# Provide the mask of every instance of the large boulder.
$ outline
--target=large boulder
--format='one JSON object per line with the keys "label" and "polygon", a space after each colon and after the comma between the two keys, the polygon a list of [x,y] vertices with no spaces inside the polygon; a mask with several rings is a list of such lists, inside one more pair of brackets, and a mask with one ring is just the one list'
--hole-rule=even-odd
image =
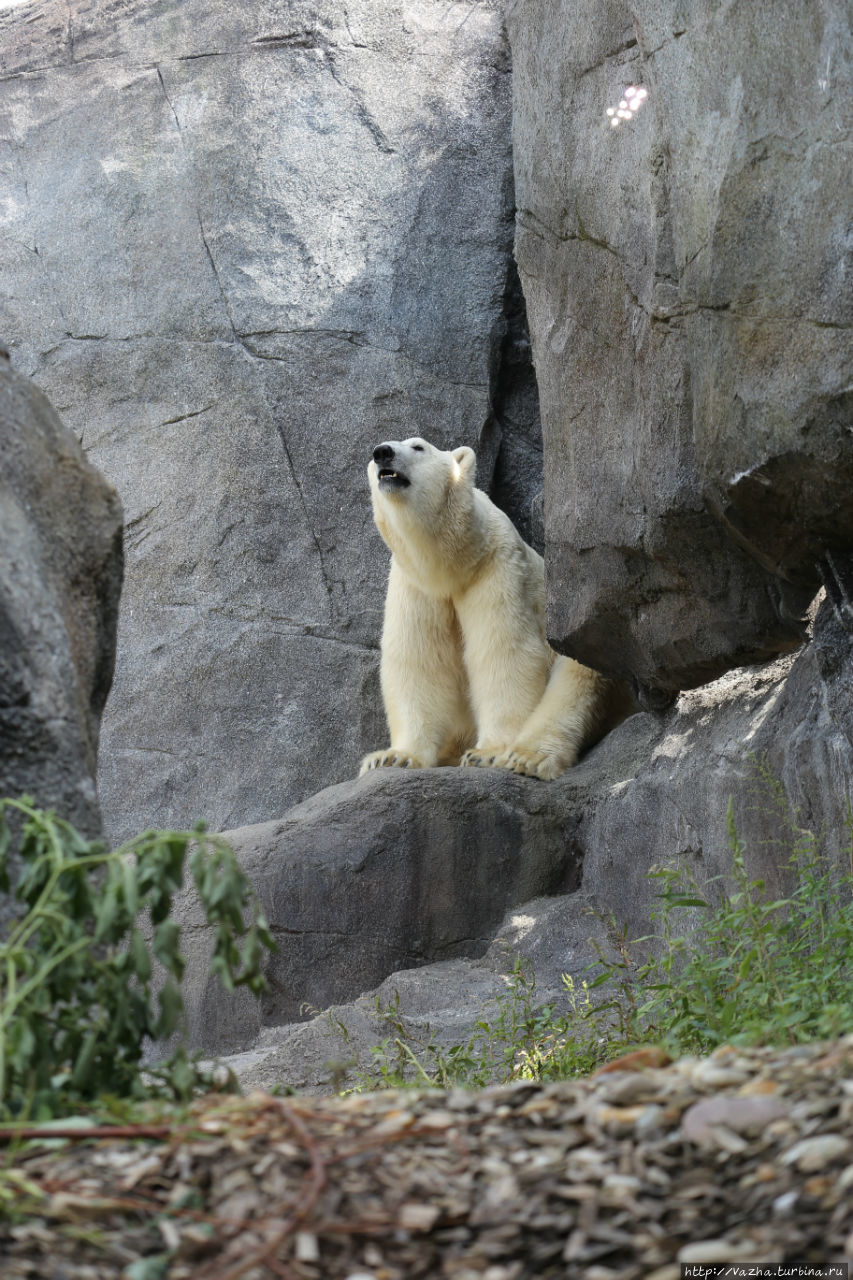
{"label": "large boulder", "polygon": [[0,206],[0,312],[16,361],[53,397],[90,456],[119,487],[127,516],[127,579],[122,604],[117,675],[102,734],[100,794],[112,836],[202,817],[218,829],[276,817],[315,790],[354,774],[360,755],[383,740],[377,646],[388,557],[372,525],[365,469],[375,442],[421,432],[442,447],[466,443],[481,449],[481,483],[488,484],[500,449],[500,417],[518,428],[532,492],[541,487],[541,460],[530,419],[530,364],[514,326],[519,304],[510,282],[513,227],[509,62],[498,1],[304,0],[289,4],[188,0],[73,6],[45,0],[0,11],[0,166],[7,198]]}
{"label": "large boulder", "polygon": [[795,657],[787,656],[765,665],[733,671],[704,688],[683,694],[665,718],[643,717],[651,732],[635,770],[586,807],[577,835],[584,857],[583,886],[634,938],[646,934],[657,891],[646,875],[655,864],[680,864],[702,883],[732,874],[726,810],[731,799],[739,836],[746,844],[746,866],[750,878],[764,879],[771,897],[783,896],[796,886],[796,875],[790,863],[802,827],[820,836],[827,865],[843,875],[851,870],[848,814],[853,766],[853,636],[825,603],[815,624],[815,638]]}
{"label": "large boulder", "polygon": [[113,673],[118,605],[122,574],[122,512],[115,489],[87,461],[74,435],[64,427],[43,394],[27,379],[15,373],[0,354],[0,658],[0,797],[31,795],[41,807],[51,807],[91,837],[101,832],[95,784],[99,723]]}
{"label": "large boulder", "polygon": [[[434,1071],[434,1050],[449,1056],[454,1046],[464,1049],[485,1025],[496,1026],[503,1017],[505,1029],[522,1020],[536,1004],[551,1003],[562,1013],[567,1009],[567,993],[560,976],[566,972],[585,980],[600,951],[607,953],[608,930],[593,903],[581,891],[568,898],[560,896],[534,899],[508,912],[483,956],[436,961],[419,968],[393,971],[380,985],[356,998],[318,1012],[305,1008],[306,1020],[279,1025],[251,1020],[245,1000],[243,1028],[259,1027],[249,1047],[223,1056],[245,1089],[260,1088],[269,1090],[282,1083],[301,1091],[324,1093],[346,1081],[375,1080],[379,1066],[375,1051],[384,1045],[386,1062],[402,1066],[406,1057],[394,1040],[403,1036],[425,1071]],[[492,1047],[499,1053],[503,1047],[496,1038]]]}
{"label": "large boulder", "polygon": [[632,676],[654,703],[741,664],[789,651],[803,639],[803,611],[820,584],[820,560],[853,548],[853,435],[850,430],[851,320],[848,170],[842,158],[849,147],[849,10],[845,3],[736,5],[706,0],[515,0],[508,8],[514,79],[514,147],[518,212],[517,255],[526,298],[541,398],[545,447],[549,630],[557,647],[614,674]]}
{"label": "large boulder", "polygon": [[508,908],[537,896],[571,891],[579,885],[580,867],[573,839],[575,818],[546,786],[530,787],[526,779],[492,770],[430,769],[413,771],[383,770],[324,790],[276,821],[226,833],[259,897],[280,949],[266,962],[270,989],[260,1010],[249,996],[226,997],[208,969],[210,942],[194,892],[186,891],[175,911],[189,931],[191,961],[186,978],[189,1033],[195,1047],[219,1049],[245,1043],[265,1023],[273,1025],[297,1020],[307,1008],[322,1008],[365,992],[396,970],[485,953]]}
{"label": "large boulder", "polygon": [[[198,908],[187,894],[180,913],[190,928],[188,1019],[193,1042],[207,1049],[252,1048],[238,1065],[249,1081],[319,1084],[328,1077],[327,1062],[348,1057],[338,1027],[344,1025],[362,1054],[388,1034],[370,997],[339,1007],[374,987],[387,1007],[400,994],[400,1011],[446,1044],[459,1042],[499,991],[517,953],[529,960],[544,1000],[561,1000],[561,973],[582,981],[599,947],[621,935],[632,941],[648,935],[658,889],[647,873],[658,864],[678,865],[703,884],[731,874],[727,813],[730,799],[750,878],[763,879],[772,898],[790,893],[797,880],[790,861],[803,827],[821,835],[828,867],[849,872],[850,834],[847,819],[853,763],[853,637],[827,603],[818,615],[813,641],[796,656],[728,674],[703,689],[685,693],[664,717],[642,712],[629,718],[562,778],[548,784],[491,771],[450,769],[382,772],[329,789],[276,822],[230,834],[274,927],[281,950],[266,966],[271,988],[260,1010],[246,997],[225,997],[211,981]],[[295,1025],[295,1018],[334,1005],[334,1016]]]}

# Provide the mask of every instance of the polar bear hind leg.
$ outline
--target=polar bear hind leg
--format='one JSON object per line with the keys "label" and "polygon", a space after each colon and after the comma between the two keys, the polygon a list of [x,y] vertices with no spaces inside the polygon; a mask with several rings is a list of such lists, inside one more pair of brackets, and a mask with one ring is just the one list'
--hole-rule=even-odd
{"label": "polar bear hind leg", "polygon": [[608,683],[603,677],[569,658],[557,656],[543,698],[532,713],[512,746],[494,758],[493,765],[525,775],[548,780],[555,779],[575,764],[582,749],[594,738],[602,714],[603,694]]}

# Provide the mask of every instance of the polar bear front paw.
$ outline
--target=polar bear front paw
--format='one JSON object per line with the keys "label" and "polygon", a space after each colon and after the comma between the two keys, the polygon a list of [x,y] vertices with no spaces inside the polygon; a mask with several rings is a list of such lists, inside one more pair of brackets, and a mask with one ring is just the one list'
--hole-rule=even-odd
{"label": "polar bear front paw", "polygon": [[458,764],[463,767],[496,767],[496,761],[498,754],[502,749],[498,747],[484,747],[467,750],[462,756]]}
{"label": "polar bear front paw", "polygon": [[562,775],[574,762],[552,752],[532,750],[521,748],[509,750],[497,756],[493,762],[497,766],[527,776],[547,780],[552,780]]}
{"label": "polar bear front paw", "polygon": [[408,768],[420,768],[424,767],[418,758],[403,752],[390,748],[383,751],[377,751],[366,756],[362,761],[359,772],[359,777],[374,769],[389,767]]}

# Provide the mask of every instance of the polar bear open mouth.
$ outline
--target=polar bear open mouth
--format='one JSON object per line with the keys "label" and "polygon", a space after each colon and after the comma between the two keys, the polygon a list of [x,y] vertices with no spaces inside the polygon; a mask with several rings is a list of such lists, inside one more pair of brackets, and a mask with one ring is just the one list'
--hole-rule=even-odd
{"label": "polar bear open mouth", "polygon": [[378,481],[381,489],[392,489],[409,487],[411,482],[406,475],[398,471],[388,468],[383,467],[378,470]]}

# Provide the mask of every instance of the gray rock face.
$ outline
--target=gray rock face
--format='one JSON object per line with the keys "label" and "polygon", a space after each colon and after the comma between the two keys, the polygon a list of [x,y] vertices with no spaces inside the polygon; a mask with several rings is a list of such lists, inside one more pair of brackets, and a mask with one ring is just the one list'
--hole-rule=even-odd
{"label": "gray rock face", "polygon": [[791,822],[756,772],[756,760],[763,761],[770,776],[781,784],[798,825],[817,833],[825,829],[824,849],[830,864],[847,873],[850,869],[846,810],[853,773],[853,638],[825,604],[815,626],[815,639],[796,658],[786,657],[761,667],[732,672],[707,687],[682,695],[673,711],[660,722],[654,717],[635,717],[632,725],[648,724],[649,738],[638,743],[643,758],[634,775],[625,771],[623,783],[585,807],[577,838],[585,853],[583,889],[613,911],[634,938],[645,933],[655,898],[645,873],[655,864],[679,860],[703,881],[729,872],[731,862],[726,829],[726,810],[731,797],[739,834],[747,846],[746,866],[751,878],[765,878],[771,897],[782,896],[793,888],[794,876],[783,868],[793,852]]}
{"label": "gray rock face", "polygon": [[826,551],[853,547],[853,437],[850,430],[851,319],[849,213],[849,9],[844,3],[744,5],[667,0],[515,0],[507,7],[514,80],[514,146],[518,211],[517,255],[528,308],[542,407],[545,447],[549,628],[556,647],[662,694],[698,685],[734,666],[788,651],[801,640],[803,609],[819,585],[818,561]]}
{"label": "gray rock face", "polygon": [[[118,485],[127,515],[127,582],[122,604],[117,677],[102,732],[101,797],[112,835],[202,818],[220,829],[276,816],[311,792],[354,773],[360,756],[384,737],[376,648],[384,596],[386,555],[372,525],[365,473],[371,447],[383,438],[422,433],[442,447],[464,443],[479,447],[486,486],[500,452],[502,420],[529,441],[529,360],[516,379],[507,284],[513,229],[509,67],[498,3],[381,0],[218,3],[178,0],[73,6],[52,0],[0,12],[0,169],[9,198],[0,212],[0,317],[17,365],[48,391],[92,458]],[[536,471],[536,441],[522,446]]]}
{"label": "gray rock face", "polygon": [[44,396],[0,355],[0,718],[0,797],[31,795],[41,807],[51,807],[90,836],[100,834],[100,816],[94,788],[99,722],[112,677],[122,564],[122,513],[116,492],[85,458],[76,438],[62,424]]}
{"label": "gray rock face", "polygon": [[268,961],[269,992],[260,1012],[251,997],[225,998],[208,973],[206,936],[194,932],[203,920],[190,893],[179,912],[194,938],[187,978],[190,1035],[196,1045],[212,1049],[244,1042],[259,1020],[275,1024],[299,1019],[304,1007],[323,1008],[366,991],[396,970],[485,952],[508,907],[540,895],[565,892],[577,887],[581,867],[574,853],[572,813],[555,806],[546,786],[529,788],[524,779],[491,770],[431,769],[412,771],[383,770],[325,790],[277,821],[226,833],[257,892],[281,950]]}
{"label": "gray rock face", "polygon": [[482,958],[439,961],[420,968],[394,972],[374,990],[299,1023],[262,1026],[250,1048],[225,1058],[245,1089],[270,1088],[281,1083],[310,1092],[327,1092],[335,1078],[357,1079],[360,1074],[369,1075],[376,1067],[372,1050],[397,1032],[399,1018],[411,1043],[421,1047],[422,1065],[428,1070],[431,1064],[426,1046],[431,1044],[446,1051],[455,1045],[465,1045],[478,1021],[496,1022],[508,991],[507,974],[519,953],[530,961],[536,976],[535,999],[560,1004],[567,998],[559,975],[565,972],[583,975],[598,955],[590,939],[607,948],[606,929],[590,911],[591,902],[580,892],[571,896],[536,899],[509,913]]}
{"label": "gray rock face", "polygon": [[[771,897],[785,896],[794,886],[792,824],[825,833],[824,852],[832,866],[849,871],[849,834],[845,822],[853,766],[853,638],[826,604],[815,623],[815,639],[796,657],[728,674],[702,690],[685,693],[665,717],[640,712],[619,726],[574,769],[551,784],[478,770],[387,771],[329,789],[277,822],[230,833],[279,937],[281,952],[268,962],[271,991],[260,1011],[247,997],[225,999],[208,980],[206,944],[199,937],[190,954],[190,1033],[207,1050],[247,1047],[247,1036],[258,1035],[249,1057],[238,1064],[249,1081],[270,1083],[272,1077],[317,1087],[328,1075],[327,1062],[347,1056],[329,1018],[276,1030],[276,1024],[296,1017],[301,1005],[316,1009],[331,1005],[363,1056],[389,1032],[376,1018],[372,997],[339,1006],[375,986],[386,1005],[398,990],[401,1010],[421,1029],[429,1024],[440,1043],[458,1043],[496,994],[517,953],[530,960],[543,999],[561,999],[561,973],[582,981],[596,954],[591,938],[606,946],[610,916],[630,940],[648,935],[657,887],[647,874],[655,864],[681,864],[702,884],[731,870],[726,817],[730,797],[750,878],[764,878]],[[784,790],[784,803],[757,776],[758,759]],[[183,915],[191,925],[198,919],[188,898]]]}

